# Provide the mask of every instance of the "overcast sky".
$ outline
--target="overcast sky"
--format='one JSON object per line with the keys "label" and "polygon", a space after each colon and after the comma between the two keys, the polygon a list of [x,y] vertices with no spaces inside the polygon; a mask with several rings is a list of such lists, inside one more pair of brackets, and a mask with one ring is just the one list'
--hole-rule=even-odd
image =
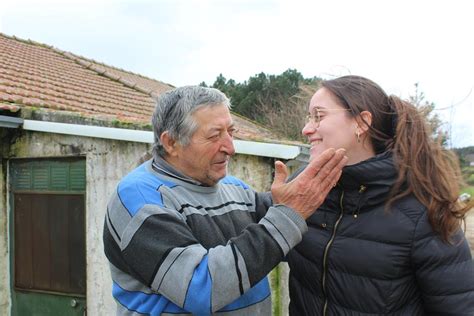
{"label": "overcast sky", "polygon": [[414,93],[414,84],[418,83],[427,100],[436,103],[438,113],[450,128],[452,147],[474,146],[474,10],[470,0],[429,1],[417,0],[325,0],[256,1],[244,0],[157,0],[153,1],[49,0],[1,0],[0,5],[0,32],[45,44],[177,86],[205,82],[210,85],[221,72],[225,77],[241,82],[258,73],[280,74],[288,68],[297,69],[306,77],[331,78],[348,74],[362,75],[379,83],[387,92],[404,97]]}

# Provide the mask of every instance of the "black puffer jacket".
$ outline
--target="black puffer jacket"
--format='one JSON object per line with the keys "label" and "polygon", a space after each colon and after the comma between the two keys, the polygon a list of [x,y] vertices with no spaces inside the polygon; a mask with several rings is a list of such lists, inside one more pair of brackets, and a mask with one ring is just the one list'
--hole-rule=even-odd
{"label": "black puffer jacket", "polygon": [[317,315],[474,315],[474,265],[466,239],[461,231],[455,237],[457,242],[455,246],[443,242],[432,230],[424,207],[413,197],[408,197],[395,203],[389,211],[384,210],[384,203],[397,176],[391,155],[386,153],[355,165],[345,167],[339,184],[330,193],[326,201],[314,215],[307,220],[309,228],[301,243],[291,251],[287,258],[290,268],[290,316]]}

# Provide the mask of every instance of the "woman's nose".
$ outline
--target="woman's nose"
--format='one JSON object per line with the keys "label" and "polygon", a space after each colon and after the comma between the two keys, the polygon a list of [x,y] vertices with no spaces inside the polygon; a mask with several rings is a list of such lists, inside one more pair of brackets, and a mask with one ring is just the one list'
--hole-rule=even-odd
{"label": "woman's nose", "polygon": [[306,123],[302,130],[302,135],[304,136],[308,136],[314,133],[317,129],[315,126],[316,125],[311,122],[307,122],[309,123]]}

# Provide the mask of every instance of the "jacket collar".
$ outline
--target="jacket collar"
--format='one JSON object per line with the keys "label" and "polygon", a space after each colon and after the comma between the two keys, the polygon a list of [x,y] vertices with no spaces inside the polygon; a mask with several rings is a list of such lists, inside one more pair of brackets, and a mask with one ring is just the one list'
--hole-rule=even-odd
{"label": "jacket collar", "polygon": [[341,206],[341,196],[342,198],[342,205],[344,212],[348,212],[354,214],[367,210],[376,205],[384,204],[390,195],[391,189],[398,175],[393,159],[392,152],[385,152],[364,161],[343,168],[343,172],[337,185],[330,193],[325,203],[321,208],[331,210],[340,210]]}
{"label": "jacket collar", "polygon": [[388,151],[353,165],[347,166],[343,168],[343,172],[338,184],[346,190],[360,189],[360,185],[385,185],[389,184],[392,185],[397,176],[397,172],[393,160],[392,152]]}

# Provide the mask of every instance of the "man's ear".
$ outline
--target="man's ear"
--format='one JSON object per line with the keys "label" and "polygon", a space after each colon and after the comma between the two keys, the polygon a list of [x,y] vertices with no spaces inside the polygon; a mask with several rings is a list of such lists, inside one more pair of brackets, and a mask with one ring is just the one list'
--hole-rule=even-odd
{"label": "man's ear", "polygon": [[177,142],[172,138],[170,136],[168,131],[164,131],[160,136],[160,141],[168,155],[172,156],[176,156],[177,152],[176,151]]}
{"label": "man's ear", "polygon": [[360,132],[360,134],[363,134],[367,132],[372,123],[372,114],[368,111],[362,111],[356,119],[358,125],[357,127]]}

